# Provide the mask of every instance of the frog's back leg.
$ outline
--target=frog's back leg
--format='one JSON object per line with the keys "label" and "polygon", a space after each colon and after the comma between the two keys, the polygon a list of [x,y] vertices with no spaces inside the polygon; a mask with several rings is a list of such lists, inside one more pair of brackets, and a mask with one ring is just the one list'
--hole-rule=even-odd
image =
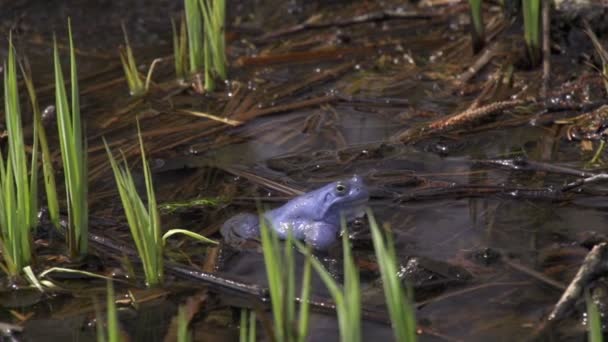
{"label": "frog's back leg", "polygon": [[259,216],[251,213],[240,213],[227,220],[221,227],[220,232],[224,239],[228,244],[236,246],[250,239],[256,239],[260,237],[259,222]]}

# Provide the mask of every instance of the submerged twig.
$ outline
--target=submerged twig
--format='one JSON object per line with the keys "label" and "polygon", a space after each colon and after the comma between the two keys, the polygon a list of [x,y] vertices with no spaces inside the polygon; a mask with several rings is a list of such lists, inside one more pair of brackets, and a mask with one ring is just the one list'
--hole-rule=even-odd
{"label": "submerged twig", "polygon": [[519,99],[511,100],[495,102],[487,105],[470,110],[466,110],[462,112],[435,120],[420,127],[410,128],[399,134],[392,139],[404,143],[411,143],[423,137],[433,134],[441,133],[461,127],[472,122],[501,111],[531,102],[529,100]]}

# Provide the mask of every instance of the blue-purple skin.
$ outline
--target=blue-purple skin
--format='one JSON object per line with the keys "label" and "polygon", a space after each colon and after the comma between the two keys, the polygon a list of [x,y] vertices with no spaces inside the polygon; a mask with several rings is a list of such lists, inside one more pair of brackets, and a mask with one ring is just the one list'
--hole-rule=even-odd
{"label": "blue-purple skin", "polygon": [[[305,241],[317,250],[326,250],[336,242],[340,228],[340,216],[344,215],[347,223],[364,214],[363,209],[369,199],[369,192],[361,177],[355,175],[352,178],[331,183],[315,190],[294,198],[281,207],[266,212],[262,215],[270,227],[275,231],[281,239],[286,239],[291,228],[294,238]],[[260,233],[259,216],[249,213],[240,213],[225,222],[220,230],[226,242],[233,244],[238,244],[248,239],[259,239]]]}

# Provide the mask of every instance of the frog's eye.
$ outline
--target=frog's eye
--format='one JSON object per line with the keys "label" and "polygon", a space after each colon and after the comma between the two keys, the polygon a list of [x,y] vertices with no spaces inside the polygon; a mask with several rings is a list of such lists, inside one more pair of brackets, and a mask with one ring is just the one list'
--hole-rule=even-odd
{"label": "frog's eye", "polygon": [[343,182],[338,182],[336,185],[335,190],[338,196],[342,196],[347,194],[348,192],[348,188],[347,184],[341,183]]}

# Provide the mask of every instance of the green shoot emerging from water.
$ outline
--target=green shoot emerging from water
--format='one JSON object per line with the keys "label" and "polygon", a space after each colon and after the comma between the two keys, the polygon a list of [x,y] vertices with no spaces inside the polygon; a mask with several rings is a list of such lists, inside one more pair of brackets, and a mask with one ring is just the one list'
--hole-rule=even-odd
{"label": "green shoot emerging from water", "polygon": [[600,313],[596,304],[587,292],[585,295],[587,310],[588,342],[603,342],[602,322]]}
{"label": "green shoot emerging from water", "polygon": [[394,334],[397,341],[416,341],[416,325],[414,311],[410,301],[411,295],[407,296],[403,288],[401,280],[398,276],[397,260],[393,241],[390,236],[386,236],[386,241],[375,219],[371,210],[368,208],[366,213],[369,219],[373,242],[380,270],[385,297],[388,308]]}
{"label": "green shoot emerging from water", "polygon": [[522,0],[522,6],[524,22],[524,36],[528,54],[529,61],[532,66],[537,66],[541,61],[540,37],[541,27],[541,18],[540,14],[541,2],[540,0]]}
{"label": "green shoot emerging from water", "polygon": [[97,322],[97,342],[121,342],[121,334],[118,323],[118,318],[116,306],[115,301],[115,297],[114,288],[112,282],[108,280],[107,287],[107,295],[106,310],[107,314],[106,323],[106,332],[102,327],[102,322],[104,321],[101,317],[101,310],[96,310],[98,319]]}
{"label": "green shoot emerging from water", "polygon": [[79,93],[75,52],[70,21],[68,21],[70,56],[71,108],[68,101],[56,40],[54,44],[54,59],[56,98],[56,108],[59,137],[67,197],[69,224],[66,236],[69,250],[72,257],[82,256],[87,253],[88,231],[88,211],[87,196],[88,190],[87,167],[87,144],[83,132],[79,102]]}
{"label": "green shoot emerging from water", "polygon": [[256,342],[256,316],[254,310],[245,309],[241,309],[240,318],[240,327],[239,342]]}
{"label": "green shoot emerging from water", "polygon": [[480,51],[483,47],[485,43],[485,30],[483,22],[482,11],[482,0],[469,0],[472,26],[471,27],[471,34],[473,47],[473,51],[476,53]]}
{"label": "green shoot emerging from water", "polygon": [[128,85],[131,96],[139,96],[145,94],[147,90],[144,85],[144,83],[141,78],[138,69],[132,50],[124,24],[122,27],[124,36],[125,44],[125,48],[120,50],[120,57],[123,68]]}
{"label": "green shoot emerging from water", "polygon": [[308,301],[311,289],[311,270],[309,261],[305,263],[301,285],[301,303],[299,312],[296,316],[295,293],[296,289],[295,284],[295,262],[293,245],[294,241],[292,236],[288,235],[285,245],[285,250],[282,254],[279,240],[274,230],[268,228],[264,220],[260,216],[262,245],[271,299],[271,304],[274,321],[274,337],[276,341],[299,342],[305,342],[308,331],[308,324],[309,308]]}
{"label": "green shoot emerging from water", "polygon": [[184,19],[180,20],[179,33],[174,20],[171,20],[172,26],[173,36],[174,62],[176,75],[179,80],[184,80],[186,76],[187,72],[187,44],[186,25]]}
{"label": "green shoot emerging from water", "polygon": [[129,169],[125,156],[123,154],[123,167],[119,166],[104,138],[104,143],[111,165],[125,213],[137,250],[142,261],[147,285],[150,286],[155,286],[161,283],[163,278],[163,245],[161,236],[160,221],[159,213],[157,208],[155,195],[152,182],[152,177],[149,165],[147,161],[140,129],[137,123],[138,134],[147,195],[147,208],[137,192],[133,178]]}
{"label": "green shoot emerging from water", "polygon": [[360,286],[359,273],[356,267],[348,239],[348,235],[344,218],[342,216],[341,225],[343,230],[342,239],[342,244],[344,256],[344,284],[342,288],[324,267],[319,260],[311,255],[310,249],[306,250],[301,243],[297,243],[300,251],[305,252],[309,261],[328,289],[335,303],[339,326],[340,334],[340,340],[343,342],[356,342],[361,341],[361,291]]}
{"label": "green shoot emerging from water", "polygon": [[37,206],[37,151],[38,147],[35,131],[31,165],[31,173],[28,169],[26,153],[24,142],[18,91],[15,53],[11,38],[9,38],[8,62],[4,66],[4,85],[5,117],[8,136],[8,150],[6,160],[0,153],[0,245],[4,262],[3,268],[13,277],[18,275],[24,267],[28,266],[32,258],[31,245],[31,229],[36,222]]}
{"label": "green shoot emerging from water", "polygon": [[[189,61],[190,73],[204,72],[205,80],[205,87],[207,91],[213,91],[215,88],[215,77],[225,80],[227,76],[226,65],[224,32],[225,28],[225,0],[184,0],[188,40]],[[174,29],[174,44],[176,50],[183,49],[183,45],[176,44],[177,36]]]}
{"label": "green shoot emerging from water", "polygon": [[180,306],[178,310],[178,314],[177,325],[178,325],[177,332],[177,342],[190,342],[191,340],[191,336],[189,331],[188,330],[188,320],[186,316],[186,307],[184,306]]}
{"label": "green shoot emerging from water", "polygon": [[34,124],[41,150],[42,160],[43,176],[49,214],[52,223],[55,227],[59,227],[59,205],[58,201],[55,177],[55,172],[52,163],[52,158],[48,143],[45,129],[42,123],[42,117],[32,79],[29,70],[20,65],[23,77],[29,96],[33,114],[34,114]]}

